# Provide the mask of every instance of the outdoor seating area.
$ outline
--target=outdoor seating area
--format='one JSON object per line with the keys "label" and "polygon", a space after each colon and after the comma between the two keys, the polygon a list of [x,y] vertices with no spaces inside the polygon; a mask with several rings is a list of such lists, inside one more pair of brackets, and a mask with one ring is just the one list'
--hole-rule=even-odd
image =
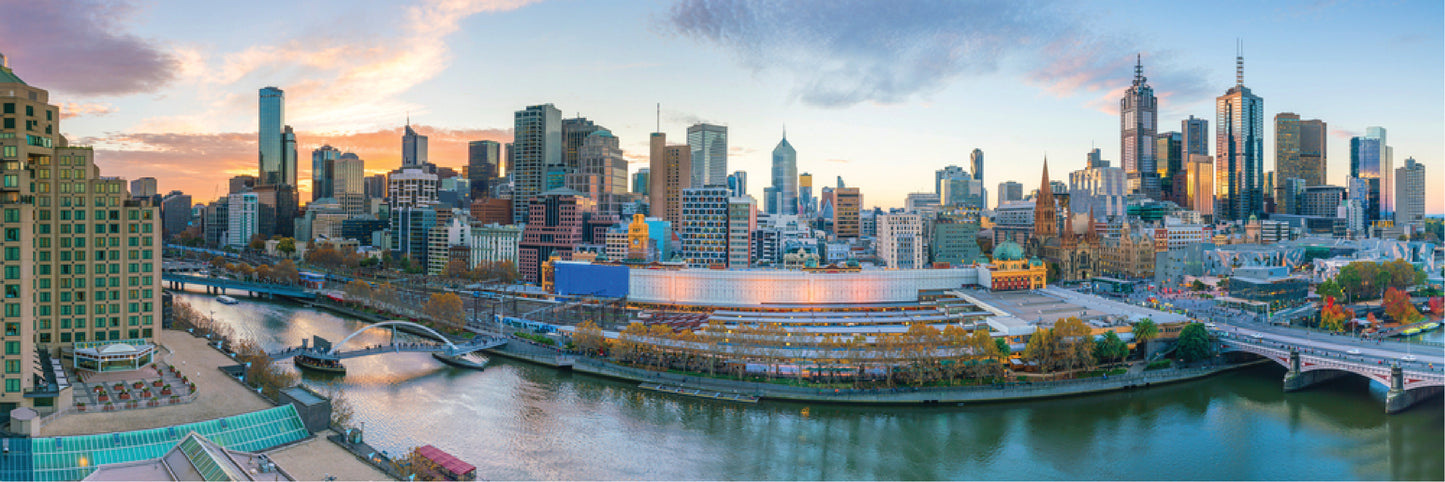
{"label": "outdoor seating area", "polygon": [[194,400],[195,384],[173,367],[166,365],[153,364],[130,372],[116,372],[86,375],[83,382],[75,383],[74,396],[75,410],[82,412],[110,411],[146,408],[187,403]]}

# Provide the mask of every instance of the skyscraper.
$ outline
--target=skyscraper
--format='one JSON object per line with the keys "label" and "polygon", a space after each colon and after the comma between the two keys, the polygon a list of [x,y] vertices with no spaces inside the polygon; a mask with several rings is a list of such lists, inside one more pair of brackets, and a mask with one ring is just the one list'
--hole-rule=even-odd
{"label": "skyscraper", "polygon": [[680,215],[679,222],[674,224],[682,243],[681,256],[691,267],[708,267],[714,265],[726,265],[729,258],[728,246],[729,236],[729,194],[727,189],[722,187],[707,187],[703,188],[685,188],[681,190],[682,204],[689,207]]}
{"label": "skyscraper", "polygon": [[1387,212],[1383,203],[1384,175],[1382,140],[1378,138],[1362,137],[1357,136],[1351,139],[1350,168],[1351,189],[1350,198],[1359,200],[1362,208],[1366,210],[1365,221],[1369,222],[1385,219]]}
{"label": "skyscraper", "polygon": [[1182,144],[1181,153],[1185,161],[1191,161],[1193,155],[1209,155],[1209,129],[1207,119],[1197,118],[1191,115],[1188,119],[1182,120],[1181,125]]}
{"label": "skyscraper", "polygon": [[860,189],[856,187],[838,187],[833,190],[833,223],[835,237],[842,239],[855,239],[860,236],[862,195]]}
{"label": "skyscraper", "polygon": [[320,199],[333,197],[334,191],[333,183],[334,175],[334,162],[341,157],[341,151],[329,145],[324,145],[320,148],[313,150],[312,157],[312,202]]}
{"label": "skyscraper", "polygon": [[1396,174],[1393,180],[1395,184],[1397,209],[1395,213],[1395,222],[1397,226],[1409,226],[1423,223],[1425,212],[1425,167],[1411,157],[1406,159],[1404,165],[1396,170]]}
{"label": "skyscraper", "polygon": [[603,128],[584,117],[562,119],[561,123],[563,146],[561,163],[565,172],[575,172],[580,168],[581,152],[582,146],[587,136]]}
{"label": "skyscraper", "polygon": [[1275,118],[1276,161],[1277,183],[1284,184],[1287,180],[1296,178],[1304,180],[1306,186],[1325,185],[1327,176],[1326,165],[1326,123],[1317,119],[1303,121],[1297,113],[1279,113]]}
{"label": "skyscraper", "polygon": [[1217,208],[1215,212],[1216,220],[1243,221],[1253,215],[1264,216],[1263,119],[1264,111],[1262,98],[1255,95],[1243,83],[1243,58],[1241,53],[1237,58],[1237,84],[1216,100],[1217,125],[1215,156],[1216,180],[1215,184]]}
{"label": "skyscraper", "polygon": [[624,158],[619,139],[606,129],[598,129],[587,136],[579,153],[579,173],[589,180],[588,192],[597,192],[596,198],[601,213],[617,213],[619,208],[617,201],[620,195],[627,193],[627,160]]}
{"label": "skyscraper", "polygon": [[1157,101],[1152,89],[1147,83],[1147,78],[1142,75],[1142,64],[1141,59],[1136,62],[1134,82],[1126,91],[1120,102],[1121,112],[1121,148],[1122,166],[1128,176],[1128,186],[1131,192],[1141,193],[1152,199],[1160,199],[1160,178],[1156,164],[1155,147],[1155,135],[1157,131]]}
{"label": "skyscraper", "polygon": [[131,196],[134,198],[147,198],[158,194],[158,184],[156,178],[152,177],[142,177],[131,181],[130,186]]}
{"label": "skyscraper", "polygon": [[632,188],[631,193],[638,194],[648,195],[650,190],[650,168],[644,167],[633,173],[632,180]]}
{"label": "skyscraper", "polygon": [[343,154],[333,162],[330,182],[331,194],[351,217],[366,213],[365,203],[366,193],[365,183],[364,161],[355,154],[347,152]]}
{"label": "skyscraper", "polygon": [[809,214],[815,209],[812,195],[813,179],[811,173],[801,173],[799,179],[798,213],[805,215]]}
{"label": "skyscraper", "polygon": [[1086,154],[1087,161],[1086,164],[1086,168],[1096,168],[1109,167],[1110,165],[1110,161],[1102,159],[1100,149],[1094,148]]}
{"label": "skyscraper", "polygon": [[489,196],[490,190],[498,177],[498,169],[501,163],[501,144],[495,141],[486,140],[468,142],[468,166],[467,173],[469,181],[472,199],[479,199]]}
{"label": "skyscraper", "polygon": [[970,155],[970,162],[973,173],[973,178],[978,181],[983,181],[984,177],[984,154],[981,149],[975,148]]}
{"label": "skyscraper", "polygon": [[747,172],[739,170],[728,176],[728,186],[731,192],[731,195],[737,197],[744,196],[748,196],[747,183]]}
{"label": "skyscraper", "polygon": [[402,138],[402,167],[418,167],[428,163],[428,140],[427,136],[421,135],[414,131],[410,125],[408,117],[407,123],[404,128],[404,134]]}
{"label": "skyscraper", "polygon": [[968,177],[970,176],[962,167],[954,165],[950,165],[935,171],[935,189],[934,193],[941,197],[943,192],[945,181],[951,179],[956,179]]}
{"label": "skyscraper", "polygon": [[688,187],[691,177],[690,147],[683,145],[666,145],[666,134],[659,132],[651,133],[650,143],[649,196],[652,216],[664,219],[676,226],[681,222],[682,204],[682,190]]}
{"label": "skyscraper", "polygon": [[1177,201],[1173,185],[1175,177],[1184,171],[1182,148],[1183,135],[1178,132],[1159,133],[1155,139],[1156,173],[1160,180],[1160,200]]}
{"label": "skyscraper", "polygon": [[1380,209],[1383,219],[1389,219],[1395,209],[1394,194],[1394,187],[1393,148],[1388,143],[1386,129],[1378,126],[1371,126],[1366,128],[1366,132],[1364,137],[1379,140],[1380,158],[1381,181],[1380,196],[1381,200]]}
{"label": "skyscraper", "polygon": [[[1011,201],[1017,201],[1022,200],[1022,184],[1015,181],[1007,181],[999,184],[998,187],[997,201],[996,206],[1001,206],[1005,203]],[[1094,152],[1097,153],[1097,148]]]}
{"label": "skyscraper", "polygon": [[1213,218],[1215,206],[1215,195],[1216,191],[1214,185],[1216,170],[1211,156],[1200,154],[1190,154],[1187,169],[1186,181],[1187,185],[1185,207],[1198,212],[1203,216],[1209,216]]}
{"label": "skyscraper", "polygon": [[259,90],[258,138],[259,157],[258,162],[258,185],[283,184],[286,177],[282,151],[284,147],[282,136],[285,123],[285,98],[284,91],[275,87],[266,87]]}
{"label": "skyscraper", "polygon": [[529,106],[514,113],[514,141],[510,145],[513,185],[513,220],[529,220],[527,210],[533,198],[546,189],[546,177],[549,167],[562,165],[561,111],[551,104]]}
{"label": "skyscraper", "polygon": [[798,195],[797,186],[798,179],[796,161],[796,152],[787,140],[785,131],[783,137],[772,152],[771,179],[771,186],[765,189],[766,194],[765,207],[769,214],[797,214],[797,199]]}
{"label": "skyscraper", "polygon": [[726,186],[727,168],[727,145],[728,127],[698,122],[687,129],[687,142],[691,151],[691,187],[718,186]]}

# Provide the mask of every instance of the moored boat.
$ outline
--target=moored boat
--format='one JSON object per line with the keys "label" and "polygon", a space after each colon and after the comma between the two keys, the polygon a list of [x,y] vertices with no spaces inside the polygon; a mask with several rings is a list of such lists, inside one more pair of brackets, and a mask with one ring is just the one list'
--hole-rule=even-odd
{"label": "moored boat", "polygon": [[345,374],[347,369],[338,361],[317,359],[303,355],[299,355],[293,358],[293,363],[297,368],[307,370],[319,372]]}
{"label": "moored boat", "polygon": [[217,295],[216,300],[223,304],[231,305],[239,303],[237,299],[230,297],[226,295]]}
{"label": "moored boat", "polygon": [[432,357],[448,365],[464,368],[479,370],[484,369],[488,362],[486,358],[480,356],[475,353],[468,353],[455,356],[451,356],[434,352]]}

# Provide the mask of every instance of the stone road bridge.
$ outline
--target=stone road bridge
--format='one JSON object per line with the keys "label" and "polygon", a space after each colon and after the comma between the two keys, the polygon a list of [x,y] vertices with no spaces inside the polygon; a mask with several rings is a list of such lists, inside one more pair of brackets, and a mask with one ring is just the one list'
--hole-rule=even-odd
{"label": "stone road bridge", "polygon": [[1215,332],[1219,353],[1234,352],[1246,352],[1262,356],[1283,365],[1288,371],[1283,380],[1285,392],[1299,390],[1320,382],[1349,374],[1361,376],[1388,387],[1385,408],[1387,413],[1399,412],[1420,401],[1445,391],[1445,373],[1440,365],[1402,360],[1405,355],[1392,359],[1366,354],[1353,354],[1322,346],[1296,346],[1266,339],[1221,332]]}

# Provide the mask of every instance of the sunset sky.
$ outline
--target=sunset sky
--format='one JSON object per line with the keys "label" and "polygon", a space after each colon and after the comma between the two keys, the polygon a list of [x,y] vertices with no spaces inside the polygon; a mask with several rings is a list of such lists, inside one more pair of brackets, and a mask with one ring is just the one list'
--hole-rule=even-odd
{"label": "sunset sky", "polygon": [[755,197],[768,181],[769,154],[785,125],[801,171],[827,186],[838,176],[863,190],[867,206],[900,206],[907,192],[932,191],[933,171],[949,164],[966,166],[968,152],[978,147],[986,153],[985,183],[992,197],[999,181],[1018,180],[1033,189],[1046,154],[1055,180],[1066,180],[1093,144],[1119,165],[1118,100],[1131,77],[1135,54],[1142,54],[1145,74],[1160,97],[1160,131],[1175,130],[1190,114],[1214,121],[1214,98],[1233,85],[1236,38],[1245,42],[1245,84],[1263,98],[1268,117],[1266,170],[1273,170],[1273,115],[1288,111],[1329,123],[1328,180],[1342,185],[1349,170],[1348,139],[1373,125],[1386,126],[1396,168],[1411,156],[1428,168],[1428,213],[1445,213],[1445,30],[1443,2],[1236,2],[806,1],[579,1],[481,0],[298,2],[132,2],[0,0],[0,49],[21,79],[51,91],[51,102],[64,108],[63,132],[73,144],[93,145],[105,175],[158,177],[162,191],[182,189],[201,203],[224,191],[228,176],[256,173],[257,89],[273,84],[287,92],[287,122],[299,132],[302,190],[309,190],[309,152],[325,142],[358,153],[376,173],[399,165],[401,128],[408,114],[417,130],[430,136],[432,163],[460,168],[467,140],[510,140],[513,112],[530,104],[553,103],[569,117],[580,113],[615,132],[635,169],[645,166],[647,133],[653,132],[660,101],[662,130],[678,143],[694,121],[729,125],[730,170],[747,170]]}

